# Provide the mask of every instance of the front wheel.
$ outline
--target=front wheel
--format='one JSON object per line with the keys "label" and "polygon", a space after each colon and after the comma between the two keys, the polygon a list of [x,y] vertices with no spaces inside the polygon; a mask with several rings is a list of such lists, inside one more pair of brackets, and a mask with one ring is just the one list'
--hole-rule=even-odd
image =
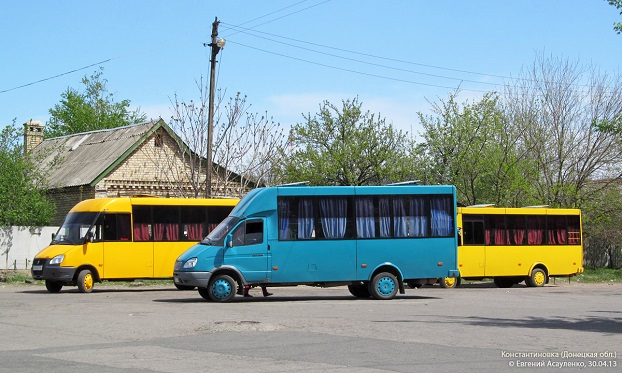
{"label": "front wheel", "polygon": [[547,281],[547,276],[543,269],[537,268],[535,268],[532,272],[530,276],[526,279],[526,284],[531,287],[541,287],[545,285]]}
{"label": "front wheel", "polygon": [[237,288],[235,280],[231,277],[222,273],[221,275],[216,275],[210,282],[207,289],[209,297],[212,301],[219,302],[230,302],[235,297]]}
{"label": "front wheel", "polygon": [[391,273],[383,272],[376,275],[369,284],[369,291],[372,297],[379,300],[389,300],[394,298],[397,293],[399,285],[396,277]]}
{"label": "front wheel", "polygon": [[46,280],[45,283],[46,289],[51,293],[59,293],[61,290],[63,286],[63,284],[59,282],[50,280]]}
{"label": "front wheel", "polygon": [[443,288],[454,288],[460,285],[460,278],[448,277],[446,277],[444,278],[439,279],[439,285]]}
{"label": "front wheel", "polygon": [[93,276],[90,270],[82,270],[79,274],[77,280],[77,285],[80,293],[90,293],[93,289],[94,285],[94,281]]}

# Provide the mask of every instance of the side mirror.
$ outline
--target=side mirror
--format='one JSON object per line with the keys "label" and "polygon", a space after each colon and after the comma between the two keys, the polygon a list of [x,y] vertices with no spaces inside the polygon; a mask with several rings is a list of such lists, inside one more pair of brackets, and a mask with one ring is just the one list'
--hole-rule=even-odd
{"label": "side mirror", "polygon": [[231,235],[227,235],[225,238],[225,247],[230,248],[234,247],[233,246],[233,240]]}
{"label": "side mirror", "polygon": [[88,242],[92,243],[93,241],[94,243],[94,237],[92,232],[87,232],[86,236],[85,237],[85,243]]}
{"label": "side mirror", "polygon": [[52,233],[51,236],[51,240],[54,241],[56,237],[56,233]]}

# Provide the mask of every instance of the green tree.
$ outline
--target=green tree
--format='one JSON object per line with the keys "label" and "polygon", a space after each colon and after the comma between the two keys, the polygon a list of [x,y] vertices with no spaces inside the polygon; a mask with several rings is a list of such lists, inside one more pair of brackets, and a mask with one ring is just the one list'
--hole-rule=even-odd
{"label": "green tree", "polygon": [[139,110],[129,111],[130,100],[114,101],[113,93],[108,93],[107,86],[108,81],[102,77],[103,73],[103,67],[89,77],[85,76],[82,80],[84,87],[83,93],[70,87],[61,94],[61,102],[55,105],[49,112],[51,116],[45,128],[45,136],[48,138],[96,130],[114,128],[141,122],[146,119],[146,115]]}
{"label": "green tree", "polygon": [[18,129],[14,123],[4,128],[0,135],[0,226],[41,226],[49,223],[55,211],[55,205],[46,197],[44,188],[45,178],[36,168],[37,161],[24,153],[23,146],[20,142],[24,133]]}
{"label": "green tree", "polygon": [[404,141],[405,135],[383,120],[361,110],[362,104],[356,99],[342,101],[342,108],[325,101],[320,106],[320,111],[315,116],[303,115],[306,122],[297,124],[292,127],[289,140],[289,147],[283,151],[283,159],[280,165],[280,178],[285,182],[307,181],[315,185],[375,185],[404,180],[408,170],[406,146]]}
{"label": "green tree", "polygon": [[416,168],[415,173],[425,184],[452,184],[457,187],[459,202],[469,205],[481,203],[491,203],[502,206],[521,206],[531,201],[530,186],[526,174],[535,172],[526,157],[526,151],[521,149],[517,143],[518,129],[509,126],[500,103],[498,95],[494,93],[486,94],[479,102],[458,104],[455,91],[448,100],[433,104],[433,115],[425,116],[419,112],[420,121],[424,128],[423,143],[417,145],[414,151]]}
{"label": "green tree", "polygon": [[[622,0],[604,0],[607,1],[611,5],[616,7],[619,11],[620,9],[620,13],[622,16]],[[614,22],[614,29],[618,34],[622,34],[622,22]]]}

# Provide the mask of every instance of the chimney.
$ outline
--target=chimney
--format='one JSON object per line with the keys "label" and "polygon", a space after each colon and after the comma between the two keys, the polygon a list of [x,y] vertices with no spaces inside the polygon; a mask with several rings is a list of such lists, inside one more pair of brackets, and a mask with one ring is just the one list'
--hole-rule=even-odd
{"label": "chimney", "polygon": [[44,125],[39,121],[31,119],[24,124],[24,149],[25,153],[29,153],[40,144],[43,140],[43,133]]}

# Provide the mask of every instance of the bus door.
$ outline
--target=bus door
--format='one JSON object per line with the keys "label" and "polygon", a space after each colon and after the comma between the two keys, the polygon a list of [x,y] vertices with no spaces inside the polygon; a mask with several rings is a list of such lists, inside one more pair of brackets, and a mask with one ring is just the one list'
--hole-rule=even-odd
{"label": "bus door", "polygon": [[101,274],[103,278],[108,279],[137,278],[148,278],[153,277],[153,242],[149,241],[145,242],[132,242],[130,214],[103,214],[102,228],[104,241],[103,248],[103,270]]}
{"label": "bus door", "polygon": [[460,242],[458,249],[458,267],[461,277],[481,277],[485,276],[486,252],[484,229],[484,220],[482,215],[462,215],[462,226]]}
{"label": "bus door", "polygon": [[230,265],[240,270],[247,282],[261,282],[270,280],[269,263],[269,251],[265,233],[265,229],[266,225],[264,219],[248,219],[241,222],[235,227],[230,236],[232,246],[226,248],[223,263],[225,265]]}

